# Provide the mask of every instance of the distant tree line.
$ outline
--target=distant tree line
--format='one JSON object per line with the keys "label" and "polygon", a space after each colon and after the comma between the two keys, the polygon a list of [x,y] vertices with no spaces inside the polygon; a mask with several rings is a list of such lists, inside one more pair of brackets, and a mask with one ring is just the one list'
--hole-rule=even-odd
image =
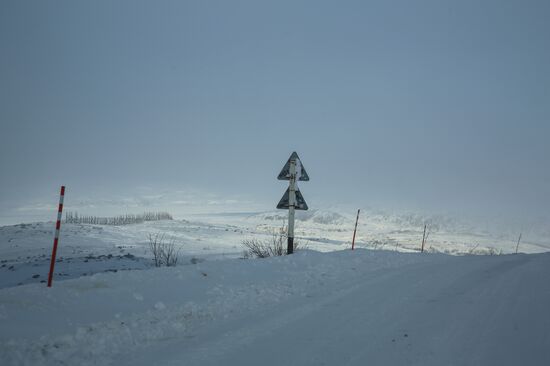
{"label": "distant tree line", "polygon": [[122,225],[137,224],[149,221],[169,220],[173,220],[172,215],[167,212],[145,212],[142,214],[128,214],[111,217],[101,217],[80,215],[76,212],[67,211],[65,215],[65,223],[78,224],[110,225]]}

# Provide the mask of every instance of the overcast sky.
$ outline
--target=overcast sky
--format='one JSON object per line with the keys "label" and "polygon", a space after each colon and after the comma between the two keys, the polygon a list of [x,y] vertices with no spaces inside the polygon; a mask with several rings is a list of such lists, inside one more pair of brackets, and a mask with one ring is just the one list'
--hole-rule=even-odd
{"label": "overcast sky", "polygon": [[275,178],[292,151],[297,151],[312,180],[301,184],[302,192],[310,207],[337,203],[468,212],[514,212],[519,215],[548,214],[550,200],[550,2],[546,1],[274,1],[2,1],[0,5],[0,202],[4,213],[39,197],[55,197],[59,185],[67,184],[67,200],[80,196],[137,192],[144,187],[151,190],[193,190],[275,206],[287,186]]}

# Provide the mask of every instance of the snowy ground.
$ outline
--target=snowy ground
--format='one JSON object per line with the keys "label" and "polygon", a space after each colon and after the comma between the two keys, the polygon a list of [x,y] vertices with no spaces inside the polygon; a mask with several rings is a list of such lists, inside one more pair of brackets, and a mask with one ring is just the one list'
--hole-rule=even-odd
{"label": "snowy ground", "polygon": [[[180,259],[182,264],[209,259],[219,259],[227,256],[236,257],[242,253],[240,241],[246,229],[227,225],[214,225],[206,223],[197,223],[184,220],[172,220],[122,226],[63,224],[57,259],[55,277],[60,280],[89,275],[100,272],[150,268],[152,264],[151,255],[148,248],[148,235],[159,233],[166,235],[166,240],[177,239],[177,245],[182,248]],[[45,281],[49,269],[54,223],[37,223],[0,227],[0,242],[2,246],[0,257],[0,288],[23,284]]]}
{"label": "snowy ground", "polygon": [[[285,223],[286,216],[284,210],[263,213],[215,214],[189,215],[184,219],[118,226],[64,224],[62,228],[56,273],[56,280],[75,278],[99,272],[149,268],[152,264],[151,254],[148,250],[148,235],[159,233],[165,235],[166,240],[174,240],[181,249],[181,264],[205,260],[241,257],[243,252],[242,240],[249,238],[266,238]],[[419,252],[424,222],[429,224],[429,236],[425,247],[427,252],[455,254],[514,254],[519,230],[506,228],[492,231],[486,227],[477,227],[444,217],[424,217],[416,215],[393,215],[368,211],[362,213],[355,246],[362,248],[415,252]],[[54,227],[51,221],[0,227],[0,288],[44,281],[48,271]],[[353,228],[355,218],[353,214],[324,210],[298,212],[296,228],[297,241],[314,250],[325,252],[350,248]],[[524,231],[519,252],[536,253],[550,251],[550,234],[546,226],[542,225],[543,229]]]}
{"label": "snowy ground", "polygon": [[289,257],[259,260],[230,259],[169,268],[96,274],[92,276],[59,282],[50,290],[39,283],[0,290],[0,357],[5,365],[169,365],[365,365],[409,364],[416,365],[547,365],[550,360],[550,286],[547,279],[550,274],[550,255],[450,256],[439,254],[415,254],[362,250],[325,253],[305,251]]}
{"label": "snowy ground", "polygon": [[[515,251],[517,230],[489,230],[446,218],[364,212],[358,230],[357,251],[349,251],[354,214],[315,210],[298,215],[297,238],[309,248],[292,256],[262,260],[243,260],[241,241],[246,238],[266,238],[285,222],[283,211],[256,213],[190,215],[184,219],[123,226],[63,225],[53,289],[45,287],[54,224],[41,222],[0,227],[0,357],[3,365],[220,365],[282,365],[358,365],[362,364],[473,365],[550,364],[550,286],[546,280],[550,274],[549,237],[544,229],[525,232],[519,251],[532,254],[508,255]],[[176,268],[153,268],[146,236],[160,232],[181,246],[180,262]],[[424,222],[432,227],[425,253],[418,253]]]}

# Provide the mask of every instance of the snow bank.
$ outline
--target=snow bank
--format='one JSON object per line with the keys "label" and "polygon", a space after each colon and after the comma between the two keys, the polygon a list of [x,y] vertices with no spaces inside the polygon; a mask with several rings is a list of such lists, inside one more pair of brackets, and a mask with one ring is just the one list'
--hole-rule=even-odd
{"label": "snow bank", "polygon": [[335,364],[362,365],[366,363],[428,365],[455,364],[546,365],[550,359],[549,317],[550,295],[546,279],[550,273],[550,255],[467,256],[457,257],[438,254],[410,254],[360,249],[327,253],[303,251],[290,256],[256,260],[220,260],[177,267],[101,274],[58,282],[50,290],[43,285],[34,284],[0,290],[0,357],[3,365],[141,365],[164,364],[209,365],[229,364],[302,365]]}
{"label": "snow bank", "polygon": [[260,260],[227,260],[181,267],[99,274],[87,277],[55,283],[52,289],[36,284],[0,290],[0,358],[7,361],[6,365],[41,365],[68,364],[91,365],[106,364],[118,353],[132,350],[160,340],[182,336],[204,323],[235,316],[261,308],[272,307],[293,296],[305,297],[328,286],[337,286],[353,280],[358,274],[423,262],[427,257],[381,252],[376,254],[366,251],[336,252],[329,255],[305,251],[289,257]]}

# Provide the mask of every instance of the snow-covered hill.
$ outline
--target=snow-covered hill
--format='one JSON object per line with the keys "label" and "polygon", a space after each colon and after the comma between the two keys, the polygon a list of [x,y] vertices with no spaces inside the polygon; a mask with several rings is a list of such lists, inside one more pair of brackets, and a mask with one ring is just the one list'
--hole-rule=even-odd
{"label": "snow-covered hill", "polygon": [[[245,239],[268,237],[286,223],[286,212],[281,210],[257,213],[231,213],[188,215],[185,219],[161,221],[121,226],[63,224],[56,268],[56,280],[75,278],[100,272],[150,268],[152,263],[148,245],[148,234],[162,234],[168,240],[173,240],[181,250],[181,265],[198,261],[241,257],[244,249],[241,242]],[[428,224],[428,238],[426,242],[426,251],[453,254],[499,254],[514,253],[517,241],[517,230],[490,231],[485,227],[468,224],[450,217],[412,214],[392,214],[371,210],[362,210],[355,247],[410,252],[419,252],[424,224]],[[45,281],[49,265],[54,226],[50,221],[0,227],[0,288]],[[312,210],[298,213],[296,227],[296,240],[310,249],[325,252],[350,248],[356,213],[339,210]],[[550,238],[545,231],[524,231],[519,251],[526,253],[536,253],[550,250]]]}

